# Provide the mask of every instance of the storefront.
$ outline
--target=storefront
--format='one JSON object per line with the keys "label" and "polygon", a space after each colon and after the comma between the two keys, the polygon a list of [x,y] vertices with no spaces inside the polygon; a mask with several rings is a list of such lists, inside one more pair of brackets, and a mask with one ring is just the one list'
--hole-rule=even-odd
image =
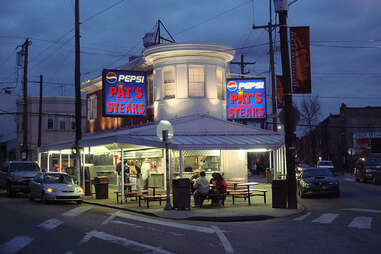
{"label": "storefront", "polygon": [[[145,158],[151,163],[149,185],[166,188],[166,170],[164,143],[156,136],[156,128],[159,120],[169,120],[173,126],[174,134],[169,144],[169,169],[171,179],[179,177],[191,177],[195,170],[204,170],[210,179],[212,172],[220,172],[227,178],[235,178],[248,179],[247,153],[251,152],[267,154],[270,162],[268,167],[273,169],[275,178],[285,174],[284,136],[278,133],[233,122],[227,120],[227,95],[233,93],[237,98],[235,107],[246,107],[242,109],[234,108],[235,112],[260,112],[260,114],[249,113],[250,117],[265,117],[266,98],[264,81],[260,82],[261,93],[242,95],[246,88],[256,88],[259,83],[246,81],[241,84],[229,82],[230,93],[227,93],[226,77],[230,77],[227,63],[232,60],[235,52],[232,48],[215,44],[184,43],[178,44],[157,45],[145,50],[142,57],[120,68],[121,70],[105,70],[102,78],[98,77],[82,84],[82,92],[87,92],[88,104],[87,132],[79,142],[81,149],[81,164],[89,169],[74,173],[83,185],[85,177],[107,176],[109,183],[117,188],[120,178],[116,172],[116,166],[121,158],[134,166],[141,167]],[[117,112],[116,115],[107,115],[104,97],[124,96],[125,89],[132,91],[127,83],[125,87],[119,81],[140,73],[148,76],[139,77],[139,91],[134,98],[125,99],[126,106],[131,100],[142,99],[141,95],[146,95],[146,104],[142,103],[141,112],[152,112],[153,122],[142,116],[129,115],[128,107],[118,107],[119,111],[114,107],[109,113]],[[61,154],[73,152],[73,141],[45,147],[40,151],[45,153],[54,150]],[[123,127],[123,122],[144,121],[144,125]],[[261,108],[249,108],[257,105],[256,100],[261,101]],[[110,105],[119,104],[124,100],[110,101]],[[141,84],[143,80],[148,80],[145,87]],[[109,90],[105,90],[105,84],[110,86]]]}

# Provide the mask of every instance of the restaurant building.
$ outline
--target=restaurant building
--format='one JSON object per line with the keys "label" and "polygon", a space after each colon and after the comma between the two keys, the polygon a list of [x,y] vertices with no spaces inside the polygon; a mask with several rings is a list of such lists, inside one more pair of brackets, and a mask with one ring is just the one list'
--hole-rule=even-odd
{"label": "restaurant building", "polygon": [[[228,64],[233,58],[235,53],[233,49],[222,45],[193,43],[172,43],[174,44],[156,45],[145,50],[142,57],[133,60],[117,69],[145,73],[145,90],[142,90],[146,96],[143,115],[136,116],[116,114],[110,116],[113,112],[117,112],[116,104],[108,104],[105,97],[110,95],[104,89],[105,80],[116,80],[110,73],[82,83],[81,90],[87,94],[87,124],[86,131],[79,143],[82,148],[82,164],[89,167],[91,176],[108,176],[110,184],[119,183],[115,167],[121,157],[136,165],[142,165],[144,159],[149,158],[152,166],[151,171],[150,185],[165,187],[166,165],[164,144],[157,136],[156,129],[160,120],[169,120],[173,127],[173,135],[169,143],[169,160],[170,178],[191,177],[195,169],[204,170],[209,178],[213,172],[221,172],[227,178],[239,178],[248,180],[247,152],[254,152],[268,155],[270,168],[274,169],[274,176],[285,175],[285,160],[284,136],[273,131],[256,128],[227,120],[226,78],[230,76]],[[74,140],[44,147],[42,153],[59,153],[63,160],[73,151]],[[86,174],[82,171],[80,179]],[[119,88],[124,88],[118,83]],[[128,112],[126,107],[123,112]]]}

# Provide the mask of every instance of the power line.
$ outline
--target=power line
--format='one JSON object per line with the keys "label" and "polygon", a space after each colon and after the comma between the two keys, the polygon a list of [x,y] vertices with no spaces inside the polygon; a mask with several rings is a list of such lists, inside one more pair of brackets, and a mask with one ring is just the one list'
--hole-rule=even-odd
{"label": "power line", "polygon": [[173,35],[178,35],[195,28],[196,27],[207,23],[225,14],[241,7],[244,5],[245,5],[252,1],[251,0],[240,4],[230,9],[224,11],[214,16],[199,23],[192,25],[187,28],[183,29],[183,30],[176,33]]}
{"label": "power line", "polygon": [[80,23],[83,24],[94,18],[99,15],[103,13],[120,4],[126,0],[121,0],[97,12],[91,16],[85,19]]}

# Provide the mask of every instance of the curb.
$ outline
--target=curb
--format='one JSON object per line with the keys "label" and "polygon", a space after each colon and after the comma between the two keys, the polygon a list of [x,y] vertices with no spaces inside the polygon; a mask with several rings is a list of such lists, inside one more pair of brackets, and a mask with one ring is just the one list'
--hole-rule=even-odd
{"label": "curb", "polygon": [[288,215],[282,216],[261,215],[233,216],[210,217],[200,216],[194,216],[183,218],[175,218],[160,216],[150,212],[138,211],[131,209],[119,207],[113,205],[103,204],[95,202],[87,201],[83,200],[83,203],[104,207],[108,208],[121,210],[138,214],[148,216],[165,219],[172,220],[180,220],[199,221],[222,222],[233,222],[256,221],[261,221],[280,218],[284,218],[294,216],[305,212],[306,210],[305,206],[302,203],[300,209],[301,210],[296,213]]}

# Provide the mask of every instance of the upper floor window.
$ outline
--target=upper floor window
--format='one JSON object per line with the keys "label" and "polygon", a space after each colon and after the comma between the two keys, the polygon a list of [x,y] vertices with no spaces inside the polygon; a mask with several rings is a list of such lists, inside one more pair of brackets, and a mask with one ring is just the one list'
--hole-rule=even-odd
{"label": "upper floor window", "polygon": [[192,66],[193,67],[189,67],[189,96],[192,97],[203,97],[205,96],[204,79],[204,67],[200,67]]}
{"label": "upper floor window", "polygon": [[88,110],[87,114],[88,120],[95,120],[97,117],[97,97],[96,95],[92,95],[88,97]]}
{"label": "upper floor window", "polygon": [[168,67],[163,69],[163,99],[166,99],[175,98],[176,90],[175,67]]}
{"label": "upper floor window", "polygon": [[54,129],[54,119],[51,117],[49,117],[47,121],[47,128],[51,130],[52,129]]}
{"label": "upper floor window", "polygon": [[217,98],[220,99],[224,99],[224,87],[225,89],[224,83],[223,72],[222,70],[217,68],[216,72],[217,82]]}

